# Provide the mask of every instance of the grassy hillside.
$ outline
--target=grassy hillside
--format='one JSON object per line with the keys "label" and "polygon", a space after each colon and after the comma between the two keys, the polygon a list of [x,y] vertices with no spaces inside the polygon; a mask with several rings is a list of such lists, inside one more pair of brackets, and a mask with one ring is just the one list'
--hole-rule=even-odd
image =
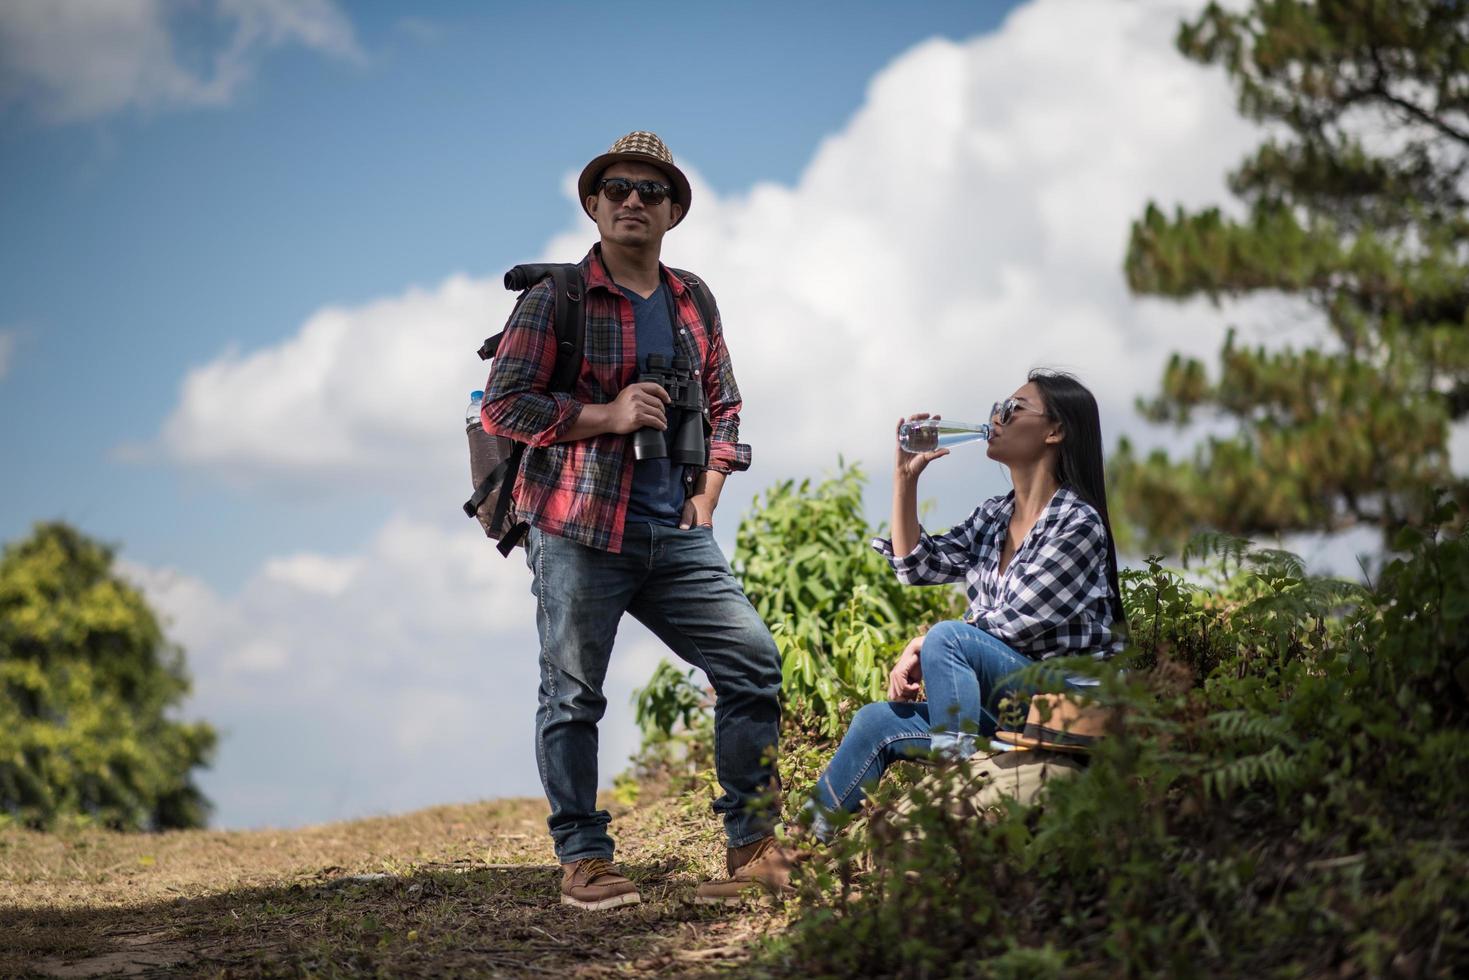
{"label": "grassy hillside", "polygon": [[[870,821],[903,791],[903,779],[887,779],[876,809],[810,865],[795,909],[713,911],[686,904],[696,880],[721,871],[722,840],[710,810],[712,729],[706,694],[680,669],[660,669],[636,702],[646,741],[616,825],[623,864],[642,887],[646,904],[597,916],[561,908],[540,802],[505,801],[284,833],[52,834],[0,831],[0,973],[116,973],[136,965],[171,975],[599,976],[606,974],[944,977],[1452,977],[1469,975],[1469,559],[1467,536],[1404,528],[1393,557],[1367,586],[1311,577],[1296,556],[1215,534],[1201,540],[1186,574],[1152,559],[1121,582],[1132,642],[1119,671],[1089,658],[1028,667],[1015,682],[1042,688],[1067,671],[1093,672],[1113,720],[1084,772],[1049,789],[1043,806],[963,816],[959,766],[934,773],[936,786],[912,794],[902,822]],[[877,694],[885,665],[925,615],[923,590],[888,591],[855,524],[861,481],[846,478],[816,487],[780,487],[743,527],[737,571],[783,649],[786,709],[780,759],[787,817],[800,805],[852,710]]]}
{"label": "grassy hillside", "polygon": [[686,901],[699,876],[722,872],[723,842],[713,815],[691,820],[687,806],[663,798],[631,807],[612,805],[623,868],[642,888],[644,904],[597,915],[559,906],[559,874],[545,829],[545,804],[539,800],[511,800],[435,808],[411,814],[287,831],[185,831],[146,836],[90,830],[48,834],[0,830],[0,974],[87,976],[131,972],[240,977],[289,975],[510,976],[698,975],[747,962],[758,937],[783,930],[785,914],[770,909],[712,910]]}

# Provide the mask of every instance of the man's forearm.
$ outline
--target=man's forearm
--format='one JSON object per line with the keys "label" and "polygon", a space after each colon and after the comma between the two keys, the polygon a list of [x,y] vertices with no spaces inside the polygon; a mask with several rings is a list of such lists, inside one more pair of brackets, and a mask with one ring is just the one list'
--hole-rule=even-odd
{"label": "man's forearm", "polygon": [[482,413],[482,420],[487,433],[534,445],[546,445],[558,440],[552,436],[564,423],[569,410],[577,404],[564,395],[560,401],[550,393],[527,391],[504,393],[487,389],[486,401]]}
{"label": "man's forearm", "polygon": [[661,429],[666,425],[665,405],[669,402],[669,395],[660,385],[650,382],[638,382],[627,386],[609,403],[577,403],[577,415],[556,442],[574,441],[608,433],[631,434],[642,428],[651,426]]}
{"label": "man's forearm", "polygon": [[562,442],[571,442],[603,434],[611,430],[611,414],[609,405],[601,404],[583,404],[577,416],[571,425],[557,441]]}
{"label": "man's forearm", "polygon": [[696,477],[693,489],[695,496],[704,496],[709,498],[712,502],[717,503],[723,487],[727,474],[713,470],[704,470]]}

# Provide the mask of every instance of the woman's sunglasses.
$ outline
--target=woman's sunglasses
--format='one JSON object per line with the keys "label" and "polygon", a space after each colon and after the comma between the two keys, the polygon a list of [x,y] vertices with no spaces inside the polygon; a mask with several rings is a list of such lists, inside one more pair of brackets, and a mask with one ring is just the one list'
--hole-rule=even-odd
{"label": "woman's sunglasses", "polygon": [[598,186],[599,191],[615,204],[625,201],[635,189],[642,203],[648,206],[657,206],[671,195],[671,189],[668,185],[652,180],[632,180],[627,178],[615,177],[601,180]]}
{"label": "woman's sunglasses", "polygon": [[997,421],[1002,425],[1008,424],[1016,413],[1045,415],[1045,412],[1023,408],[1023,403],[1011,397],[993,404],[990,414],[990,418]]}

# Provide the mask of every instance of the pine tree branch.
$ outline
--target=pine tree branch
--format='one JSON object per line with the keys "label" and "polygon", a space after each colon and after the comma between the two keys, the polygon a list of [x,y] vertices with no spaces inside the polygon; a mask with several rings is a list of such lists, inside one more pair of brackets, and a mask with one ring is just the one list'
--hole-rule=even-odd
{"label": "pine tree branch", "polygon": [[1372,85],[1368,93],[1375,96],[1407,113],[1411,117],[1436,129],[1445,135],[1469,146],[1469,131],[1458,128],[1424,108],[1409,100],[1395,94],[1388,89],[1385,79],[1388,73],[1381,60],[1380,53],[1377,48],[1373,47],[1369,49],[1375,72]]}
{"label": "pine tree branch", "polygon": [[1419,121],[1439,130],[1443,134],[1469,146],[1469,130],[1460,129],[1408,100],[1389,92],[1380,82],[1374,88],[1374,92],[1385,101],[1401,109]]}

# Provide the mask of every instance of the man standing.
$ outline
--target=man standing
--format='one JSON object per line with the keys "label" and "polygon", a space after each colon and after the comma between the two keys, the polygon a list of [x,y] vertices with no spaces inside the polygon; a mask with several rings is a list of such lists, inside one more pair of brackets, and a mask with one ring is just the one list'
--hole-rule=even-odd
{"label": "man standing", "polygon": [[[661,140],[650,132],[633,132],[586,166],[577,185],[584,210],[596,223],[601,238],[581,263],[585,310],[584,360],[571,393],[548,391],[557,352],[552,281],[533,286],[506,327],[487,386],[482,417],[485,431],[527,443],[514,495],[517,517],[530,523],[526,550],[537,604],[541,675],[535,733],[538,768],[551,811],[548,823],[563,870],[562,902],[598,910],[640,901],[636,886],[613,867],[608,812],[596,809],[598,724],[606,705],[602,689],[619,620],[629,611],[684,660],[704,670],[715,692],[715,762],[724,793],[713,805],[726,824],[729,879],[699,885],[696,901],[733,902],[752,884],[783,891],[788,875],[787,857],[772,835],[778,785],[774,758],[778,739],[780,662],[773,639],[737,583],[713,537],[713,518],[727,473],[749,467],[750,448],[737,442],[741,401],[719,321],[704,323],[690,285],[659,262],[662,238],[689,213],[691,187]],[[668,457],[636,459],[633,434],[642,429],[667,431],[669,392],[660,384],[638,380],[652,355],[686,357],[708,407],[707,456],[702,465],[684,465]]]}

